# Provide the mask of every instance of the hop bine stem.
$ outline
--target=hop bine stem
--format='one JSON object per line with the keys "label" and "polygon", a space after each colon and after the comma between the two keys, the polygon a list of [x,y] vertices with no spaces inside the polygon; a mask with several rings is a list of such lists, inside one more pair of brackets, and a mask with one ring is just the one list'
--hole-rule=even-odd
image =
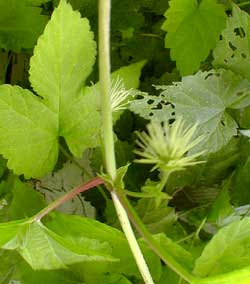
{"label": "hop bine stem", "polygon": [[[111,94],[110,62],[110,22],[111,0],[99,0],[99,76],[101,88],[102,121],[103,125],[103,131],[102,136],[103,136],[105,163],[107,172],[110,177],[114,181],[116,177],[116,167],[114,146],[113,131],[112,117]],[[154,283],[147,266],[130,224],[127,214],[118,198],[114,188],[113,187],[111,194],[118,216],[128,242],[144,281],[147,284],[152,284]]]}

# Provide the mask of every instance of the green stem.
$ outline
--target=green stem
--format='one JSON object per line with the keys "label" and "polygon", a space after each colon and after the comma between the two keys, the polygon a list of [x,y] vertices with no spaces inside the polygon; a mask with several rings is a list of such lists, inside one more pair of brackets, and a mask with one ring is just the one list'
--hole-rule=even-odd
{"label": "green stem", "polygon": [[138,244],[132,228],[126,212],[117,195],[115,191],[111,191],[111,195],[117,212],[118,217],[129,244],[131,250],[144,281],[147,284],[154,284],[154,283],[147,265],[146,263],[143,255]]}
{"label": "green stem", "polygon": [[162,37],[160,35],[151,33],[138,33],[136,34],[140,36],[147,37],[156,38],[162,40]]}
{"label": "green stem", "polygon": [[249,5],[250,3],[250,1],[247,1],[242,3],[236,4],[240,7],[243,7]]}
{"label": "green stem", "polygon": [[163,191],[164,187],[165,187],[169,177],[171,173],[171,171],[165,171],[164,170],[163,175],[161,179],[160,186],[160,190]]}
{"label": "green stem", "polygon": [[111,100],[110,94],[111,90],[110,65],[110,22],[111,0],[99,0],[99,59],[99,74],[101,93],[102,117],[103,131],[102,135],[103,137],[105,161],[106,165],[106,170],[113,180],[115,180],[116,174],[116,167],[114,146],[112,117]]}
{"label": "green stem", "polygon": [[97,177],[90,181],[78,187],[73,189],[66,194],[56,200],[43,209],[39,212],[32,218],[34,221],[38,221],[55,209],[67,201],[70,200],[80,193],[88,190],[99,185],[103,184],[104,182],[101,178]]}
{"label": "green stem", "polygon": [[151,248],[165,263],[168,266],[179,275],[189,283],[193,283],[195,282],[195,278],[184,268],[177,262],[175,260],[167,251],[160,246],[160,245],[153,237],[141,220],[133,208],[130,204],[123,192],[119,191],[120,192],[117,192],[118,197],[123,206],[126,210],[129,217],[131,221],[134,225],[139,234],[141,235]]}
{"label": "green stem", "polygon": [[[112,117],[111,100],[110,94],[111,92],[110,63],[110,22],[111,0],[99,0],[99,25],[98,29],[99,35],[99,76],[101,92],[102,120],[103,126],[102,124],[105,162],[107,172],[113,181],[115,181],[116,175],[116,166],[114,146]],[[139,269],[141,273],[142,277],[146,284],[152,284],[154,283],[151,276],[132,229],[127,215],[116,194],[114,188],[111,192],[112,199],[119,219],[124,232]]]}
{"label": "green stem", "polygon": [[140,192],[134,192],[126,190],[124,190],[124,193],[129,196],[137,198],[153,198],[156,196],[152,194],[152,195],[146,193]]}

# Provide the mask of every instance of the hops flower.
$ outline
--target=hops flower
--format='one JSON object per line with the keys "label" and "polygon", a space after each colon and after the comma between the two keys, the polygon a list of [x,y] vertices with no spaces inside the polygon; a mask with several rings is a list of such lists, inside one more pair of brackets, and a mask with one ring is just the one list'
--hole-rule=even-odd
{"label": "hops flower", "polygon": [[171,126],[166,122],[162,124],[159,122],[152,122],[147,126],[148,134],[144,132],[142,133],[138,133],[138,139],[136,142],[140,148],[134,151],[137,155],[141,156],[141,159],[137,159],[136,162],[148,164],[155,164],[152,170],[160,169],[164,171],[174,171],[181,170],[189,166],[194,165],[199,163],[203,163],[203,161],[196,161],[196,158],[203,154],[205,151],[190,155],[186,153],[203,140],[203,135],[193,139],[194,134],[197,128],[197,125],[185,128],[183,119],[179,117]]}
{"label": "hops flower", "polygon": [[117,77],[116,79],[112,81],[111,92],[111,107],[113,112],[126,109],[127,106],[130,100],[134,98],[138,92],[139,91],[137,91],[133,89],[129,89],[127,90],[123,81],[120,77]]}

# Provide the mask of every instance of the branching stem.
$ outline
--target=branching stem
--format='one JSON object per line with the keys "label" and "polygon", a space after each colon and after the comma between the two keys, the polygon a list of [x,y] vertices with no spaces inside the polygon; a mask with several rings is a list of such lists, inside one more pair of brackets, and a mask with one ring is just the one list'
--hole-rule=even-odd
{"label": "branching stem", "polygon": [[151,248],[165,263],[168,266],[185,280],[189,283],[195,283],[195,278],[184,268],[177,262],[175,260],[167,251],[160,246],[160,245],[153,237],[141,220],[133,208],[130,204],[125,195],[122,191],[118,191],[120,192],[117,192],[118,197],[123,206],[126,210],[129,217],[129,218],[135,227],[138,232],[144,239]]}
{"label": "branching stem", "polygon": [[[116,166],[114,146],[111,101],[111,89],[110,66],[110,22],[111,0],[99,0],[99,25],[98,29],[99,33],[99,76],[101,91],[102,121],[102,132],[104,148],[105,163],[107,172],[110,177],[114,181],[116,177]],[[154,283],[147,266],[130,224],[128,217],[116,194],[115,188],[110,192],[123,230],[142,276],[145,283],[150,284]]]}

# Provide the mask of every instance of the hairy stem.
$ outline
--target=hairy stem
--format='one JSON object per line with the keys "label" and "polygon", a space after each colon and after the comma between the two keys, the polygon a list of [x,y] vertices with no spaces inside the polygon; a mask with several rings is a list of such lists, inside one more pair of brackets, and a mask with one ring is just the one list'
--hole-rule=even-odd
{"label": "hairy stem", "polygon": [[113,190],[111,193],[112,197],[117,213],[120,222],[123,230],[128,240],[131,250],[133,254],[138,267],[139,268],[144,281],[147,284],[152,284],[154,283],[143,255],[138,244],[133,231],[126,212],[121,203],[117,195]]}
{"label": "hairy stem", "polygon": [[104,148],[104,153],[106,166],[106,170],[113,180],[115,179],[116,175],[116,167],[114,146],[112,118],[111,99],[110,93],[111,93],[110,63],[110,43],[109,45],[110,37],[110,20],[111,0],[99,0],[99,76],[101,91],[102,118],[103,130],[102,134],[103,138]]}
{"label": "hairy stem", "polygon": [[179,275],[189,283],[193,283],[195,282],[195,278],[184,268],[177,262],[175,260],[167,251],[160,246],[160,245],[153,237],[141,220],[131,205],[122,191],[118,191],[120,192],[117,192],[118,197],[124,208],[125,208],[130,219],[133,224],[138,232],[144,239],[151,248],[165,263],[168,266]]}
{"label": "hairy stem", "polygon": [[90,181],[78,187],[73,189],[66,194],[59,198],[53,202],[36,214],[33,218],[34,221],[38,221],[55,209],[67,201],[70,200],[80,193],[88,190],[99,185],[103,184],[104,182],[101,178],[97,177]]}
{"label": "hairy stem", "polygon": [[[116,166],[114,146],[112,117],[111,100],[111,96],[110,61],[110,22],[111,0],[99,0],[99,25],[98,29],[99,33],[99,77],[101,88],[102,124],[102,132],[104,147],[104,152],[106,169],[108,174],[114,182],[116,175]],[[126,212],[117,197],[115,189],[110,192],[122,227],[141,274],[146,284],[152,284],[154,283],[151,276],[132,229]]]}

